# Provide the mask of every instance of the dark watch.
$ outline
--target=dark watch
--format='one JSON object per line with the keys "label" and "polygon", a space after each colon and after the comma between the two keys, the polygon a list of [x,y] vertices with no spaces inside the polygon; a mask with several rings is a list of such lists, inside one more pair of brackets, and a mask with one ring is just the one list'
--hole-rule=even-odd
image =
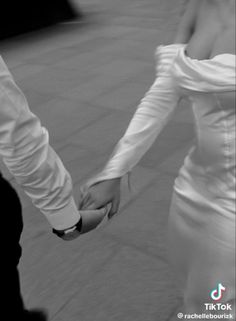
{"label": "dark watch", "polygon": [[52,232],[64,240],[72,240],[76,238],[80,235],[82,226],[82,218],[81,216],[78,222],[78,223],[71,227],[63,230],[60,230],[52,229]]}

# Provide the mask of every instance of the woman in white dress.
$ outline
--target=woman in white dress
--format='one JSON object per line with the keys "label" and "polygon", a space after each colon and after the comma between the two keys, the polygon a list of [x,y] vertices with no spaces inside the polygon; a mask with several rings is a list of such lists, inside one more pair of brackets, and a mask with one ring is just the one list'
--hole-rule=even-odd
{"label": "woman in white dress", "polygon": [[[174,44],[157,47],[157,77],[153,85],[142,100],[135,113],[126,132],[119,142],[104,169],[84,186],[81,209],[95,209],[111,203],[110,217],[117,212],[120,199],[120,178],[130,172],[153,143],[162,129],[169,119],[181,98],[187,96],[192,103],[196,130],[196,144],[191,148],[175,181],[169,219],[169,242],[170,258],[175,268],[183,290],[184,305],[185,313],[211,313],[215,315],[226,313],[234,315],[235,303],[235,253],[234,248],[235,238],[235,84],[235,0],[189,0],[178,31]],[[221,310],[224,306],[217,305],[217,309],[212,309],[204,303],[225,303],[228,310]],[[203,315],[201,320],[205,320]]]}

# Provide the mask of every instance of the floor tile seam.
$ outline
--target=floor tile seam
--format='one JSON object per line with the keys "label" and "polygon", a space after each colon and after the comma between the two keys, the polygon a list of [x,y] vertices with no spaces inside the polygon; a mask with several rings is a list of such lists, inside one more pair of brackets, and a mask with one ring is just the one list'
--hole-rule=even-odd
{"label": "floor tile seam", "polygon": [[[162,174],[158,173],[149,183],[150,184],[145,185],[136,195],[135,193],[135,197],[132,198],[121,207],[121,212],[119,215],[123,215],[121,213],[126,210],[131,204],[135,202],[137,198],[139,198],[141,194],[143,194],[144,189],[145,191],[156,184],[156,178],[160,175]],[[118,237],[114,236],[114,234],[107,232],[104,231],[104,233],[109,235],[115,239],[117,238],[117,243],[118,242],[122,242],[122,239],[119,239]],[[151,254],[151,257],[156,256],[157,260],[160,259],[164,261],[165,261],[165,258],[161,257],[163,256],[154,255],[156,254]],[[146,255],[148,255],[145,251],[143,252],[142,250],[142,253],[146,253]],[[166,263],[168,263],[168,260],[166,259]],[[129,243],[127,243],[127,246],[129,246]],[[136,249],[139,250],[139,248]],[[135,249],[135,246],[134,247]]]}
{"label": "floor tile seam", "polygon": [[[136,252],[141,254],[158,262],[162,261],[161,262],[166,265],[169,266],[169,262],[167,257],[163,254],[159,254],[156,252],[148,250],[147,251],[145,247],[141,247],[136,245],[135,244],[128,241],[126,241],[118,236],[111,232],[107,232],[104,228],[103,234],[103,238],[105,237],[109,240],[111,240],[116,243],[122,245],[122,248],[127,247],[125,248],[130,248]],[[138,238],[138,233],[137,236]]]}
{"label": "floor tile seam", "polygon": [[[116,110],[110,108],[104,107],[104,109],[106,108],[105,112],[100,115],[96,120],[92,120],[87,124],[76,130],[72,135],[68,136],[67,136],[70,140],[71,136],[76,135],[83,130],[83,131],[88,128],[92,126],[92,125],[96,126],[97,122],[99,124],[102,119],[108,118],[114,115],[121,115],[119,116],[125,115],[130,118],[132,113],[130,111]],[[115,145],[122,137],[122,133],[121,136],[117,137],[116,140]],[[69,139],[65,138],[65,142],[68,142],[68,140]],[[84,145],[83,146],[86,150],[86,145]],[[93,133],[93,129],[89,132]],[[50,128],[48,128],[48,129],[50,133]],[[72,142],[75,144],[76,144],[74,141]],[[57,143],[56,140],[55,143]],[[111,151],[112,153],[112,150]]]}
{"label": "floor tile seam", "polygon": [[[97,122],[98,122],[104,118],[110,115],[108,112],[110,110],[107,110],[103,112],[94,120],[92,120],[83,125],[78,129],[74,129],[76,130],[71,133],[72,134],[66,135],[66,136],[63,140],[66,142],[68,142],[71,138],[73,135],[77,135],[80,131],[84,130],[88,127],[89,127]],[[54,139],[55,143],[59,142],[57,141],[59,140]],[[61,138],[59,139],[60,143],[62,139]],[[48,129],[50,133],[50,128],[48,128]]]}

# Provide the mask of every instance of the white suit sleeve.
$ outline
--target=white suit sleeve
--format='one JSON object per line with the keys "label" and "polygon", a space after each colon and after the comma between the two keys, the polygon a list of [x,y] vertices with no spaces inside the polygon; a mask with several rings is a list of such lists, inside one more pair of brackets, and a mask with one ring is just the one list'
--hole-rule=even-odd
{"label": "white suit sleeve", "polygon": [[17,182],[31,199],[36,207],[45,215],[52,227],[59,230],[68,228],[77,223],[80,217],[72,195],[72,183],[71,178],[57,155],[49,145],[49,139],[47,130],[41,126],[39,119],[30,111],[26,100],[23,94],[17,86],[14,81],[4,62],[0,56],[0,155],[9,170],[15,178]]}
{"label": "white suit sleeve", "polygon": [[179,44],[173,44],[175,45],[163,46],[158,47],[157,52],[158,65],[157,66],[157,77],[150,89],[142,100],[135,113],[124,135],[116,146],[108,162],[100,173],[91,179],[86,184],[88,187],[100,181],[120,177],[132,170],[133,168],[152,145],[161,131],[168,121],[180,99],[175,83],[170,71],[173,62],[179,49],[185,45]]}

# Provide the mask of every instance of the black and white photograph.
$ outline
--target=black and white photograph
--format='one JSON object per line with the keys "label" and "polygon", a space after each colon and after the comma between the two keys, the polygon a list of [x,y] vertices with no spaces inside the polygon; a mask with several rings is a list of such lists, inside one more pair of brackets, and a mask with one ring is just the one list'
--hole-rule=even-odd
{"label": "black and white photograph", "polygon": [[235,320],[235,215],[236,211],[235,122],[236,59],[235,52],[235,0],[61,0],[33,1],[25,0],[12,2],[3,0],[4,4],[0,21],[0,167],[2,295],[1,300],[1,321],[128,321]]}

